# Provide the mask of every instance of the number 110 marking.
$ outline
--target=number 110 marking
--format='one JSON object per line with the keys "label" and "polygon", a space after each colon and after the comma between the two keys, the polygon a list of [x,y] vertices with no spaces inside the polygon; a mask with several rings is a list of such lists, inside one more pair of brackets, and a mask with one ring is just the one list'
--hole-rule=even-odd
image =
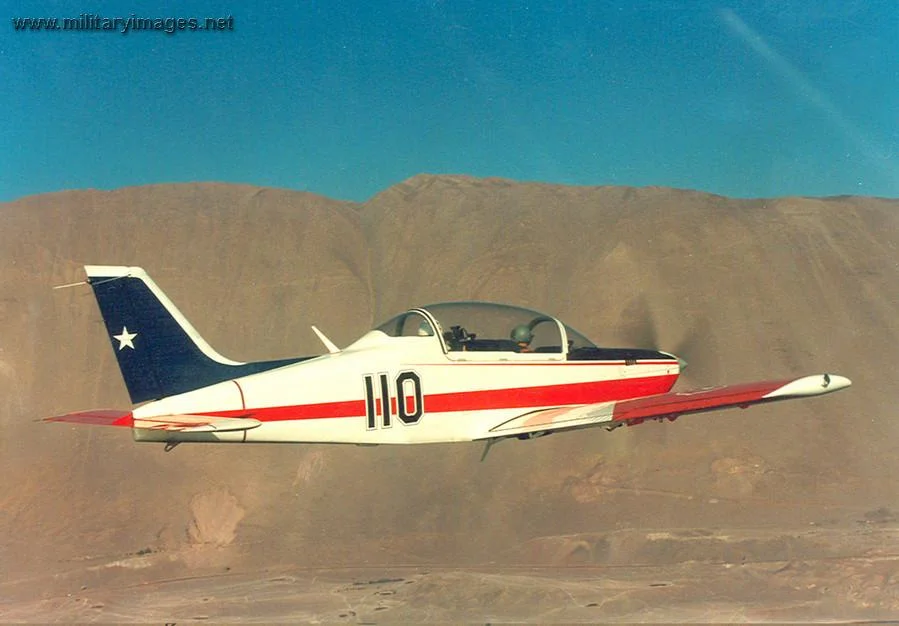
{"label": "number 110 marking", "polygon": [[[423,400],[420,377],[415,371],[405,371],[398,374],[394,382],[397,418],[405,425],[416,425],[423,414]],[[379,414],[382,419],[381,427],[388,428],[392,425],[392,413],[393,409],[391,400],[389,379],[387,373],[378,373],[376,382],[374,375],[364,375],[367,428],[372,429],[378,428],[377,418]],[[411,411],[408,402],[411,398],[414,404]],[[376,391],[378,395],[379,402],[376,402]]]}

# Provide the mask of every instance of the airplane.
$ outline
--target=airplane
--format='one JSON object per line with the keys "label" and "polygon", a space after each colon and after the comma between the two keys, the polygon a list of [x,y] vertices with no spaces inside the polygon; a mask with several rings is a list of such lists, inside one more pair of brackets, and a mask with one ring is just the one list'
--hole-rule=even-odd
{"label": "airplane", "polygon": [[52,417],[44,421],[110,425],[130,428],[134,441],[163,443],[167,451],[184,442],[246,443],[411,444],[485,441],[481,461],[496,442],[509,438],[526,439],[598,426],[610,430],[651,420],[673,421],[682,415],[822,395],[846,388],[852,381],[842,376],[826,374],[671,392],[686,363],[675,355],[649,348],[601,348],[555,317],[520,307],[486,302],[449,302],[414,308],[393,317],[341,350],[314,325],[312,329],[328,351],[316,356],[244,363],[225,358],[211,347],[141,267],[85,265],[87,283],[92,288],[132,404],[132,410],[88,410]]}

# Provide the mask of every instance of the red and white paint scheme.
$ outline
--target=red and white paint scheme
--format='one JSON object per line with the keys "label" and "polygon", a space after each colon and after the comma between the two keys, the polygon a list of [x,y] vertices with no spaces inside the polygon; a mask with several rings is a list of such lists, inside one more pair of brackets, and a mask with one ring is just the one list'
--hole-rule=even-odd
{"label": "red and white paint scheme", "polygon": [[825,394],[850,386],[848,378],[825,374],[680,392],[670,392],[685,363],[672,354],[646,349],[600,348],[554,317],[522,308],[482,302],[443,303],[410,310],[391,319],[341,350],[312,326],[329,352],[320,356],[243,364],[222,357],[202,338],[142,268],[87,265],[88,283],[93,289],[134,406],[130,411],[94,410],[47,418],[51,421],[127,426],[136,441],[165,443],[168,448],[183,442],[333,443],[366,445],[485,441],[487,446],[509,437],[527,439],[561,431],[601,426],[608,430],[649,420],[673,420],[684,414]]}

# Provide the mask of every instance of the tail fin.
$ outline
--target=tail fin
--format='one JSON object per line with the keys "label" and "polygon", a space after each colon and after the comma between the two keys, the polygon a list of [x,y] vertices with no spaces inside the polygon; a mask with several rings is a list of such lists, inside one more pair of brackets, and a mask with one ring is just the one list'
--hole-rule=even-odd
{"label": "tail fin", "polygon": [[84,266],[96,298],[131,400],[135,404],[193,390],[230,379],[276,368],[303,360],[302,358],[250,363],[240,363],[224,358],[207,343],[142,268],[118,266]]}

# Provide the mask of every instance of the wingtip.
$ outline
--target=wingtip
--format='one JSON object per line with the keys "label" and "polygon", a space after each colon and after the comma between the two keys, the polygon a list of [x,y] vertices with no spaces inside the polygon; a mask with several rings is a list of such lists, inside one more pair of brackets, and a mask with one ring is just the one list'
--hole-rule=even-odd
{"label": "wingtip", "polygon": [[823,376],[828,376],[830,379],[830,387],[835,387],[834,390],[837,390],[849,387],[852,385],[852,381],[848,378],[843,376],[826,374]]}
{"label": "wingtip", "polygon": [[791,381],[766,395],[765,398],[815,396],[834,392],[848,387],[852,384],[851,380],[843,376],[825,373],[807,376]]}

